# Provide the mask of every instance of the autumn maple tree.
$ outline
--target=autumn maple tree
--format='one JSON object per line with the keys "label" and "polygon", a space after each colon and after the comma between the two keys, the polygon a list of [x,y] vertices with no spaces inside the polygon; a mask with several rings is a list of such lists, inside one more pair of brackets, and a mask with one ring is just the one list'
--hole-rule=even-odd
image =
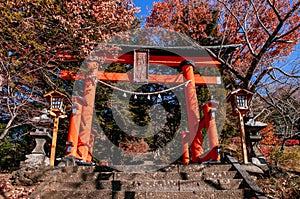
{"label": "autumn maple tree", "polygon": [[287,1],[283,0],[277,1],[265,0],[261,1],[255,0],[244,0],[240,1],[222,0],[213,1],[181,0],[172,1],[170,0],[163,0],[165,1],[153,3],[153,8],[150,15],[147,19],[147,26],[156,26],[175,30],[189,36],[203,46],[214,45],[237,44],[240,45],[229,57],[221,53],[223,48],[217,53],[207,49],[210,54],[221,62],[224,70],[230,78],[233,87],[242,87],[254,91],[262,79],[273,70],[282,73],[282,69],[273,66],[275,62],[291,54],[295,45],[298,43],[300,34],[299,29],[300,25],[299,14],[300,1]]}
{"label": "autumn maple tree", "polygon": [[[134,28],[140,23],[135,14],[139,11],[130,0],[126,1],[113,0],[95,1],[88,0],[62,1],[52,0],[48,1],[30,0],[14,0],[12,1],[1,1],[0,6],[0,85],[1,118],[0,139],[2,139],[13,129],[28,123],[34,112],[45,106],[42,97],[45,92],[56,89],[70,90],[70,84],[63,83],[59,78],[58,70],[65,69],[76,70],[80,65],[80,61],[84,59],[94,47],[96,42],[100,42],[112,35],[118,32]],[[79,59],[77,63],[64,63],[58,56],[59,52],[66,52],[75,56]]]}

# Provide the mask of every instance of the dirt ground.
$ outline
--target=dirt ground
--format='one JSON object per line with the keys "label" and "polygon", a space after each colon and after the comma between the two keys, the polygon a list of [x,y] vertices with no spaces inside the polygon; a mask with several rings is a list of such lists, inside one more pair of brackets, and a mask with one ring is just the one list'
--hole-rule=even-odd
{"label": "dirt ground", "polygon": [[255,177],[255,180],[258,186],[261,188],[268,198],[277,199],[277,198],[284,199],[299,199],[300,197],[300,173],[298,172],[291,172],[287,171],[277,168],[273,168],[270,172],[270,174],[267,174],[263,176],[259,176]]}
{"label": "dirt ground", "polygon": [[12,174],[10,173],[0,173],[0,199],[27,199],[30,194],[36,189],[36,185],[34,186],[28,186],[14,185],[14,183],[12,179],[11,180]]}

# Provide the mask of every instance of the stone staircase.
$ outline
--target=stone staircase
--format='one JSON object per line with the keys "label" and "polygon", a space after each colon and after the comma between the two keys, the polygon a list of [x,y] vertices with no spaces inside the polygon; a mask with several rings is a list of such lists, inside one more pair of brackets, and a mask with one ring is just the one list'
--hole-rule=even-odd
{"label": "stone staircase", "polygon": [[[125,166],[119,166],[114,169],[107,167],[103,167],[81,166],[56,168],[52,172],[48,179],[41,183],[38,188],[31,196],[31,198],[59,199],[64,198],[74,198],[79,199],[83,198],[118,199],[132,199],[142,199],[147,198],[163,199],[167,198],[172,199],[178,198],[182,199],[186,198],[193,199],[203,198],[207,199],[212,198],[235,198],[252,198],[251,191],[245,184],[244,181],[231,164],[196,164],[194,165],[171,165],[155,171],[141,172],[146,166]],[[124,171],[126,168],[126,172],[119,172],[118,170]]]}

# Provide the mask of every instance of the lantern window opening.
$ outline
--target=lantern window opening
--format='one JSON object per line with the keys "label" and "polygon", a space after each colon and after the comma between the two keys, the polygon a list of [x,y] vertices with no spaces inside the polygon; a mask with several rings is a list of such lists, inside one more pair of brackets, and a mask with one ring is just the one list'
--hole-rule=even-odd
{"label": "lantern window opening", "polygon": [[237,95],[236,98],[237,106],[240,108],[247,108],[248,107],[247,102],[247,100],[246,95]]}
{"label": "lantern window opening", "polygon": [[63,106],[62,108],[63,104],[62,99],[63,101],[63,99],[59,97],[53,97],[52,100],[52,108],[54,109],[58,109],[62,110]]}

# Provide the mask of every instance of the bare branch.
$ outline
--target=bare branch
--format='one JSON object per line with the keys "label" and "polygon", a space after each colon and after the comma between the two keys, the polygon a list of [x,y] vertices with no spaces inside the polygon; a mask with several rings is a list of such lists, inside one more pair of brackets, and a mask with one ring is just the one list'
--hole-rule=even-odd
{"label": "bare branch", "polygon": [[222,4],[230,14],[234,17],[236,21],[239,25],[243,32],[246,43],[246,45],[247,45],[249,49],[251,54],[255,57],[257,56],[253,49],[249,40],[248,34],[244,26],[243,26],[238,18],[227,5],[227,4],[220,0],[217,1]]}
{"label": "bare branch", "polygon": [[255,90],[258,84],[260,83],[264,76],[270,72],[270,68],[268,68],[266,69],[260,73],[260,74],[256,79],[254,83],[252,85],[250,90]]}
{"label": "bare branch", "polygon": [[207,52],[214,58],[218,60],[223,66],[224,67],[234,74],[236,77],[242,80],[245,78],[237,71],[226,61],[225,61],[221,58],[216,55],[215,54],[213,51],[207,48],[206,47]]}
{"label": "bare branch", "polygon": [[259,117],[261,116],[259,115],[261,115],[266,111],[268,110],[265,108],[263,108],[260,113],[259,113],[252,119],[255,120]]}
{"label": "bare branch", "polygon": [[287,73],[280,68],[278,67],[271,67],[271,70],[278,70],[278,71],[286,76],[290,77],[291,78],[300,78],[300,76],[296,75],[294,75]]}
{"label": "bare branch", "polygon": [[274,11],[279,21],[283,21],[282,20],[281,16],[279,12],[275,6],[272,2],[269,1],[271,0],[267,0],[267,1],[270,6]]}
{"label": "bare branch", "polygon": [[256,17],[259,23],[263,28],[266,33],[270,36],[271,34],[261,20],[258,14],[258,11],[253,1],[254,0],[250,0],[251,3],[255,11]]}
{"label": "bare branch", "polygon": [[285,82],[281,81],[277,78],[276,79],[275,75],[273,75],[270,73],[267,74],[272,78],[270,79],[272,79],[276,82],[280,83],[281,84],[285,84]]}
{"label": "bare branch", "polygon": [[286,83],[281,81],[273,75],[269,73],[273,70],[277,70],[281,73],[288,77],[293,78],[300,78],[300,76],[296,75],[293,75],[286,72],[280,68],[278,67],[269,67],[262,72],[260,74],[256,79],[254,83],[253,84],[252,83],[251,90],[255,90],[257,86],[261,81],[266,74],[269,74],[270,76],[273,80],[278,82],[282,84],[284,84]]}
{"label": "bare branch", "polygon": [[291,43],[297,42],[298,41],[293,41],[289,42],[289,40],[281,40],[282,38],[292,33],[298,29],[299,29],[300,25],[299,23],[298,25],[291,29],[285,33],[284,33],[279,36],[274,38],[274,41],[278,42],[282,42]]}
{"label": "bare branch", "polygon": [[[222,37],[220,49],[218,54],[217,57],[220,57],[221,55],[222,50],[224,42],[226,38],[225,35],[227,34],[224,33],[223,35],[222,33]],[[228,21],[226,21],[225,24],[224,32],[226,32],[228,27]]]}
{"label": "bare branch", "polygon": [[292,44],[298,42],[295,40],[276,40],[275,42],[281,43]]}
{"label": "bare branch", "polygon": [[9,121],[8,121],[4,130],[0,136],[0,140],[4,138],[8,133],[9,131],[12,127],[11,126],[14,120],[17,116],[18,115],[12,115]]}

